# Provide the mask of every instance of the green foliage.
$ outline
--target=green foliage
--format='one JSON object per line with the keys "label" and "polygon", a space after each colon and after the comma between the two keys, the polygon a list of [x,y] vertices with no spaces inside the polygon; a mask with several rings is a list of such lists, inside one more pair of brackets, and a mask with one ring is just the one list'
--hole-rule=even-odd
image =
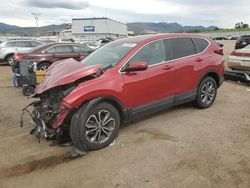
{"label": "green foliage", "polygon": [[249,24],[242,22],[237,22],[235,25],[235,29],[240,29],[249,28]]}

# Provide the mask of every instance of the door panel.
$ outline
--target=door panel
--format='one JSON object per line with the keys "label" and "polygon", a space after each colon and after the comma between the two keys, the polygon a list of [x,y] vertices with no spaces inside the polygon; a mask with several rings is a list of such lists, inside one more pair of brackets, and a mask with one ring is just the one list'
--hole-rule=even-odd
{"label": "door panel", "polygon": [[191,80],[192,82],[192,76],[195,72],[194,67],[197,62],[196,59],[196,51],[195,46],[191,38],[173,38],[171,39],[167,39],[165,40],[165,44],[169,50],[170,62],[174,63],[175,69],[174,77],[175,83],[175,95],[176,95],[188,92],[192,90],[193,90]]}
{"label": "door panel", "polygon": [[134,55],[128,63],[132,62],[141,61],[147,62],[149,65],[148,69],[143,71],[129,72],[123,73],[124,81],[124,87],[129,103],[129,108],[134,108],[142,105],[146,105],[173,95],[174,89],[174,64],[170,64],[166,62],[166,56],[165,45],[162,39],[161,41],[156,41],[149,44],[145,46]]}

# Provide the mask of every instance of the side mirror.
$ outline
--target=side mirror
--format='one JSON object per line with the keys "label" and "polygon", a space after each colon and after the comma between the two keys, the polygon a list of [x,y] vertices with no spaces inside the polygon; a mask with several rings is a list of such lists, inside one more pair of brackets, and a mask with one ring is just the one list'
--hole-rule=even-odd
{"label": "side mirror", "polygon": [[148,63],[141,61],[137,62],[132,62],[124,68],[123,72],[127,72],[138,71],[142,71],[147,69],[148,67]]}

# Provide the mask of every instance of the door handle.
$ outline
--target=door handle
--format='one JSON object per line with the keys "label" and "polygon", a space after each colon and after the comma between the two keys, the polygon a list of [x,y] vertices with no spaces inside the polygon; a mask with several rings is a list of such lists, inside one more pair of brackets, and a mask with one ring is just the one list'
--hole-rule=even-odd
{"label": "door handle", "polygon": [[164,65],[162,69],[164,70],[168,70],[172,68],[172,66],[170,65],[165,65],[165,67]]}
{"label": "door handle", "polygon": [[200,62],[204,59],[198,57],[198,59],[197,57],[195,61]]}

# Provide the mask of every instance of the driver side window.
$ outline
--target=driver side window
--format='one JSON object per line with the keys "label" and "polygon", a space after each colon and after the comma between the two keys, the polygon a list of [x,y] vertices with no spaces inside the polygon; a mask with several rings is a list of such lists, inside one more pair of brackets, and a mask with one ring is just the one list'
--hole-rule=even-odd
{"label": "driver side window", "polygon": [[164,44],[163,40],[158,40],[160,41],[151,42],[153,43],[148,44],[141,49],[130,59],[129,63],[134,62],[142,61],[148,63],[148,65],[152,65],[160,63],[166,61],[165,45]]}

